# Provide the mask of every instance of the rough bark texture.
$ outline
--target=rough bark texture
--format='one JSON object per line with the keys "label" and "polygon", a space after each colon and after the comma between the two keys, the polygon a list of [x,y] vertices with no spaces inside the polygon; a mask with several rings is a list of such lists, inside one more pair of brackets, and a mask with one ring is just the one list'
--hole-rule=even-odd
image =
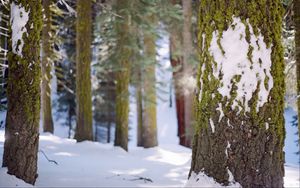
{"label": "rough bark texture", "polygon": [[[182,0],[183,12],[184,19],[183,30],[183,38],[182,36],[183,42],[183,75],[187,77],[193,77],[193,67],[191,61],[191,59],[193,51],[192,28],[192,0]],[[188,88],[184,93],[184,116],[185,142],[185,146],[191,147],[192,143],[193,132],[193,107],[194,91],[190,90],[190,88]]]}
{"label": "rough bark texture", "polygon": [[[24,0],[18,1],[14,0],[10,2],[13,3],[21,8],[24,7],[27,13],[29,11],[29,19],[25,26],[28,34],[23,34],[24,47],[21,49],[19,45],[14,46],[14,51],[20,53],[20,55],[11,51],[9,53],[9,69],[7,93],[8,104],[5,133],[5,137],[3,161],[3,166],[8,168],[8,174],[14,175],[28,183],[33,184],[35,183],[37,176],[37,159],[39,136],[40,102],[40,56],[40,36],[42,28],[42,4],[40,0]],[[10,48],[13,48],[10,40]],[[17,31],[11,31],[11,34]]]}
{"label": "rough bark texture", "polygon": [[297,0],[293,2],[294,19],[295,27],[295,43],[296,51],[295,49],[296,55],[296,66],[297,84],[297,91],[298,97],[297,97],[298,115],[298,126],[299,144],[299,152],[300,150],[300,128],[299,124],[300,114],[300,96],[299,98],[300,92],[300,1],[298,0]]}
{"label": "rough bark texture", "polygon": [[[156,49],[155,40],[156,38],[154,34],[146,31],[144,36],[144,40],[145,56],[149,62],[145,67],[144,73],[145,75],[145,79],[143,79],[144,98],[143,123],[142,134],[143,142],[143,146],[146,148],[154,147],[158,145],[157,137],[157,133],[156,110],[156,85],[155,87],[156,80],[155,76],[156,56]],[[150,25],[155,25],[156,21],[154,15],[146,17],[146,19]]]}
{"label": "rough bark texture", "polygon": [[76,105],[77,111],[76,115],[77,119],[76,126],[75,138],[78,142],[86,140],[93,140],[92,127],[92,108],[91,85],[91,39],[92,19],[91,15],[92,9],[92,0],[77,0],[77,8],[76,39],[76,101]]}
{"label": "rough bark texture", "polygon": [[51,50],[52,52],[50,38],[49,34],[51,33],[51,12],[50,10],[51,0],[43,0],[44,18],[44,23],[42,33],[42,62],[41,66],[42,74],[41,97],[42,114],[43,130],[44,132],[48,132],[53,133],[54,129],[53,124],[52,114],[51,95],[51,77],[52,79],[51,72],[52,67],[51,56]]}
{"label": "rough bark texture", "polygon": [[[232,173],[234,180],[238,182],[244,187],[283,187],[284,165],[284,155],[283,150],[285,134],[283,113],[284,105],[284,74],[283,49],[281,43],[282,6],[280,0],[252,0],[248,1],[242,0],[227,1],[219,0],[215,1],[203,0],[200,2],[198,22],[198,45],[200,62],[197,81],[199,90],[197,98],[196,109],[197,128],[195,134],[193,148],[191,171],[197,173],[201,171],[212,177],[218,182],[227,185],[230,183],[229,174]],[[224,97],[216,90],[220,87],[220,74],[218,78],[214,77],[213,73],[214,61],[213,57],[210,53],[209,48],[212,38],[212,34],[215,30],[222,34],[218,38],[221,38],[223,31],[232,26],[232,17],[239,17],[247,28],[245,37],[248,42],[250,32],[248,27],[252,26],[255,36],[261,33],[267,46],[272,49],[271,56],[271,73],[274,83],[268,97],[268,101],[261,106],[257,111],[256,106],[258,99],[259,88],[253,93],[252,98],[248,104],[250,108],[250,112],[243,110],[240,113],[236,108],[232,109],[232,102],[235,98],[236,94],[236,86],[235,84],[239,82],[237,78],[232,80],[232,89],[230,98]],[[251,61],[251,47],[249,47],[248,57]],[[221,116],[221,111],[217,109],[220,105],[225,116]],[[215,129],[213,132],[210,123],[214,124]],[[206,65],[204,70],[202,65]]]}
{"label": "rough bark texture", "polygon": [[130,23],[130,18],[129,13],[125,10],[130,4],[130,0],[119,0],[116,2],[117,14],[122,16],[122,18],[117,17],[116,30],[118,38],[117,41],[118,50],[117,53],[121,56],[117,59],[117,63],[120,70],[116,74],[116,91],[117,95],[116,100],[116,122],[115,137],[115,141],[114,145],[122,147],[126,152],[128,149],[128,126],[129,104],[129,93],[128,89],[130,76],[130,59],[132,52],[130,48],[126,47],[130,42],[129,34],[130,30],[129,31]]}

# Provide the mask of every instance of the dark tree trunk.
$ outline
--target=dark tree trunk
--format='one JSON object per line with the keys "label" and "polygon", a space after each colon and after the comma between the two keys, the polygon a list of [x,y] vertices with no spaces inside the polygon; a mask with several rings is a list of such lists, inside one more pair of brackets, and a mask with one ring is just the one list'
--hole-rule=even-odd
{"label": "dark tree trunk", "polygon": [[[28,183],[33,184],[35,183],[37,176],[37,159],[39,136],[40,102],[40,79],[41,75],[40,70],[40,36],[42,28],[42,4],[40,0],[25,0],[21,1],[11,0],[11,7],[12,25],[14,25],[13,21],[16,19],[26,19],[28,15],[28,22],[24,22],[27,34],[23,34],[22,40],[15,37],[17,30],[12,30],[11,34],[11,38],[14,39],[10,46],[12,50],[9,54],[9,69],[7,93],[8,102],[8,106],[6,122],[5,137],[3,161],[3,166],[8,168],[8,174],[14,175]],[[14,9],[19,9],[22,13],[22,18],[15,18],[20,15],[13,14],[17,10]]]}
{"label": "dark tree trunk", "polygon": [[76,115],[77,119],[76,124],[75,138],[78,142],[86,140],[93,140],[92,125],[92,109],[91,76],[91,53],[92,15],[92,0],[78,0],[77,5],[76,40],[76,101],[76,105],[77,111]]}
{"label": "dark tree trunk", "polygon": [[50,8],[52,0],[43,0],[44,18],[45,16],[44,23],[42,33],[42,62],[41,66],[42,74],[41,95],[42,113],[43,131],[53,133],[54,129],[53,124],[52,114],[51,95],[51,77],[52,79],[51,72],[52,67],[51,56],[51,38],[49,34],[51,33],[51,12]]}
{"label": "dark tree trunk", "polygon": [[[235,181],[239,182],[244,187],[283,187],[284,165],[284,154],[283,150],[285,134],[283,111],[284,113],[284,72],[283,49],[281,42],[281,35],[282,15],[283,11],[281,1],[277,0],[254,0],[246,1],[242,0],[226,1],[220,0],[214,1],[202,0],[199,7],[198,34],[199,63],[197,100],[196,107],[197,128],[195,133],[193,149],[191,171],[196,173],[203,172],[212,177],[218,182],[227,185],[234,180],[230,178],[231,173]],[[242,59],[236,60],[238,54],[232,55],[238,50],[222,46],[230,43],[221,40],[230,39],[231,45],[246,43],[249,47],[246,51],[237,51],[245,54]],[[255,59],[253,53],[258,54],[262,49],[263,56],[269,58]],[[229,70],[225,63],[232,63]],[[264,38],[259,40],[255,38],[260,36]],[[248,79],[252,76],[257,79]],[[226,31],[227,37],[223,38]],[[229,38],[228,29],[231,33]],[[250,70],[244,72],[239,70]],[[223,57],[233,57],[228,59]]]}
{"label": "dark tree trunk", "polygon": [[137,80],[138,84],[136,88],[136,96],[137,114],[137,146],[138,146],[142,147],[143,145],[143,110],[143,105],[142,88],[142,77],[140,67],[137,68],[139,69],[137,75],[138,75]]}

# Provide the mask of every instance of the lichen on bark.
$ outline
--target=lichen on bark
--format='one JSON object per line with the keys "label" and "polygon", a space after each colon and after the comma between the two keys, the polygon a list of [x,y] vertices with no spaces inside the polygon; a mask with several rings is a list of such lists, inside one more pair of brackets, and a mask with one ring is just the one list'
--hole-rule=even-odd
{"label": "lichen on bark", "polygon": [[[243,187],[253,187],[257,186],[272,187],[283,187],[284,165],[283,149],[285,134],[283,113],[284,103],[284,77],[283,48],[281,44],[282,7],[280,0],[255,0],[247,1],[243,0],[225,1],[212,1],[204,0],[199,3],[198,32],[199,65],[197,82],[198,88],[196,103],[196,117],[197,125],[194,139],[191,172],[198,172],[203,171],[225,185],[229,185],[229,170],[233,174],[235,181],[239,182]],[[246,55],[249,65],[256,65],[267,62],[254,62],[253,55],[255,46],[251,45],[251,37],[257,37],[262,36],[267,49],[271,49],[270,57],[271,61],[270,76],[265,77],[268,81],[273,78],[273,86],[268,94],[267,101],[258,107],[261,86],[265,85],[266,80],[257,80],[255,89],[250,100],[245,104],[250,107],[249,111],[243,102],[235,100],[239,94],[238,85],[240,81],[239,72],[230,80],[230,96],[225,96],[217,89],[223,86],[222,79],[225,74],[221,72],[217,76],[213,74],[218,63],[210,49],[213,40],[214,34],[218,34],[217,43],[222,55],[226,57],[226,49],[222,47],[223,34],[230,29],[235,30],[234,18],[239,18],[245,27],[245,34],[239,37],[246,40],[249,45]],[[234,101],[242,108],[233,108]],[[214,132],[211,127],[210,123],[214,124]],[[228,141],[231,146],[227,148]]]}
{"label": "lichen on bark", "polygon": [[86,140],[93,140],[92,115],[92,109],[91,76],[91,49],[90,44],[91,46],[92,12],[92,0],[77,0],[77,6],[76,35],[76,119],[76,125],[75,138],[78,142]]}
{"label": "lichen on bark", "polygon": [[[42,26],[42,5],[40,0],[19,0],[21,1],[12,0],[9,2],[20,8],[24,8],[29,14],[29,18],[25,26],[27,32],[22,35],[23,44],[24,44],[21,52],[17,53],[12,52],[18,49],[12,50],[12,40],[9,41],[9,47],[10,51],[8,55],[9,69],[7,87],[7,93],[8,105],[5,132],[5,137],[3,161],[3,166],[8,168],[8,173],[22,179],[28,183],[34,184],[37,177],[37,158],[39,134],[40,104],[40,56],[40,37]],[[10,36],[17,31],[10,30]]]}

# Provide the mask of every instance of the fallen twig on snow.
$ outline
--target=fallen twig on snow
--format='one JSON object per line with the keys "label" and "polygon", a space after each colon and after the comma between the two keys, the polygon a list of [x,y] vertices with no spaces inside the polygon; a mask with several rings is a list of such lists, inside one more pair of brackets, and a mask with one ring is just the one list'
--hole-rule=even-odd
{"label": "fallen twig on snow", "polygon": [[52,162],[57,165],[59,164],[54,160],[49,159],[43,150],[39,150],[39,152],[41,152],[45,157],[48,161],[48,162]]}

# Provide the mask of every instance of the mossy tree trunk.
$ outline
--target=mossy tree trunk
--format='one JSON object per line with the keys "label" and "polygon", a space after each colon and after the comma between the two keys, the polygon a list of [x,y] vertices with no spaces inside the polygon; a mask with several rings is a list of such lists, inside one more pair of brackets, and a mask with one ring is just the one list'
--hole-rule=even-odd
{"label": "mossy tree trunk", "polygon": [[132,54],[132,50],[126,45],[130,45],[130,13],[126,10],[130,5],[131,0],[118,0],[116,3],[116,8],[117,14],[123,17],[116,17],[117,47],[117,53],[119,57],[116,59],[119,69],[116,73],[116,119],[115,140],[114,145],[122,147],[124,150],[128,151],[128,126],[129,104],[129,91],[128,91],[130,76],[130,59]]}
{"label": "mossy tree trunk", "polygon": [[298,0],[297,0],[293,2],[294,19],[295,27],[295,44],[296,50],[295,48],[296,56],[296,66],[297,84],[297,97],[298,115],[298,126],[299,144],[299,153],[300,151],[300,128],[299,124],[300,114],[300,1]]}
{"label": "mossy tree trunk", "polygon": [[76,37],[76,111],[76,118],[77,116],[76,127],[75,138],[78,142],[86,140],[93,140],[92,127],[92,112],[91,73],[91,53],[92,15],[92,0],[78,0],[77,3]]}
{"label": "mossy tree trunk", "polygon": [[[193,77],[193,67],[191,61],[193,50],[192,29],[192,0],[182,0],[183,12],[184,19],[183,24],[183,34],[182,38],[183,44],[183,77],[187,78],[189,77]],[[183,94],[184,96],[184,129],[185,141],[184,145],[188,147],[191,147],[192,143],[193,131],[193,105],[194,91],[189,88],[186,88]]]}
{"label": "mossy tree trunk", "polygon": [[[8,174],[12,174],[30,184],[34,184],[37,177],[37,159],[39,136],[40,102],[40,79],[41,75],[40,70],[40,36],[42,28],[42,2],[39,0],[24,0],[20,1],[14,0],[10,0],[11,14],[11,24],[13,29],[10,34],[12,39],[9,45],[12,50],[9,53],[9,68],[7,94],[8,104],[5,133],[5,137],[3,161],[3,166],[8,168]],[[22,32],[22,37],[18,38],[17,32]],[[24,24],[24,28],[20,28],[20,23]],[[16,14],[18,12],[21,14]]]}
{"label": "mossy tree trunk", "polygon": [[218,182],[227,185],[233,180],[231,176],[244,187],[283,187],[284,166],[284,155],[283,150],[285,134],[283,111],[284,113],[284,73],[283,50],[281,42],[282,6],[280,0],[252,0],[248,1],[242,0],[226,1],[220,0],[214,1],[202,0],[199,5],[198,30],[199,68],[197,81],[198,85],[196,112],[197,127],[195,133],[190,176],[192,172],[198,173],[202,171],[213,178]]}
{"label": "mossy tree trunk", "polygon": [[50,36],[51,30],[51,19],[52,21],[50,7],[53,1],[49,0],[43,0],[44,18],[44,23],[42,33],[42,62],[41,66],[42,74],[41,95],[42,117],[43,127],[43,131],[53,133],[54,129],[53,124],[52,114],[51,95],[51,77],[52,79],[51,72],[52,67],[51,52],[52,52],[51,45],[51,40]]}
{"label": "mossy tree trunk", "polygon": [[[145,57],[147,62],[145,66],[144,73],[145,76],[143,80],[144,100],[144,105],[143,103],[144,109],[142,131],[143,146],[146,148],[154,147],[158,145],[157,136],[157,132],[156,109],[156,79],[155,75],[156,59],[156,45],[155,43],[156,37],[154,33],[150,31],[146,31],[144,34],[144,49]],[[155,15],[150,15],[146,17],[147,23],[153,27],[153,30],[155,30],[156,20]]]}

